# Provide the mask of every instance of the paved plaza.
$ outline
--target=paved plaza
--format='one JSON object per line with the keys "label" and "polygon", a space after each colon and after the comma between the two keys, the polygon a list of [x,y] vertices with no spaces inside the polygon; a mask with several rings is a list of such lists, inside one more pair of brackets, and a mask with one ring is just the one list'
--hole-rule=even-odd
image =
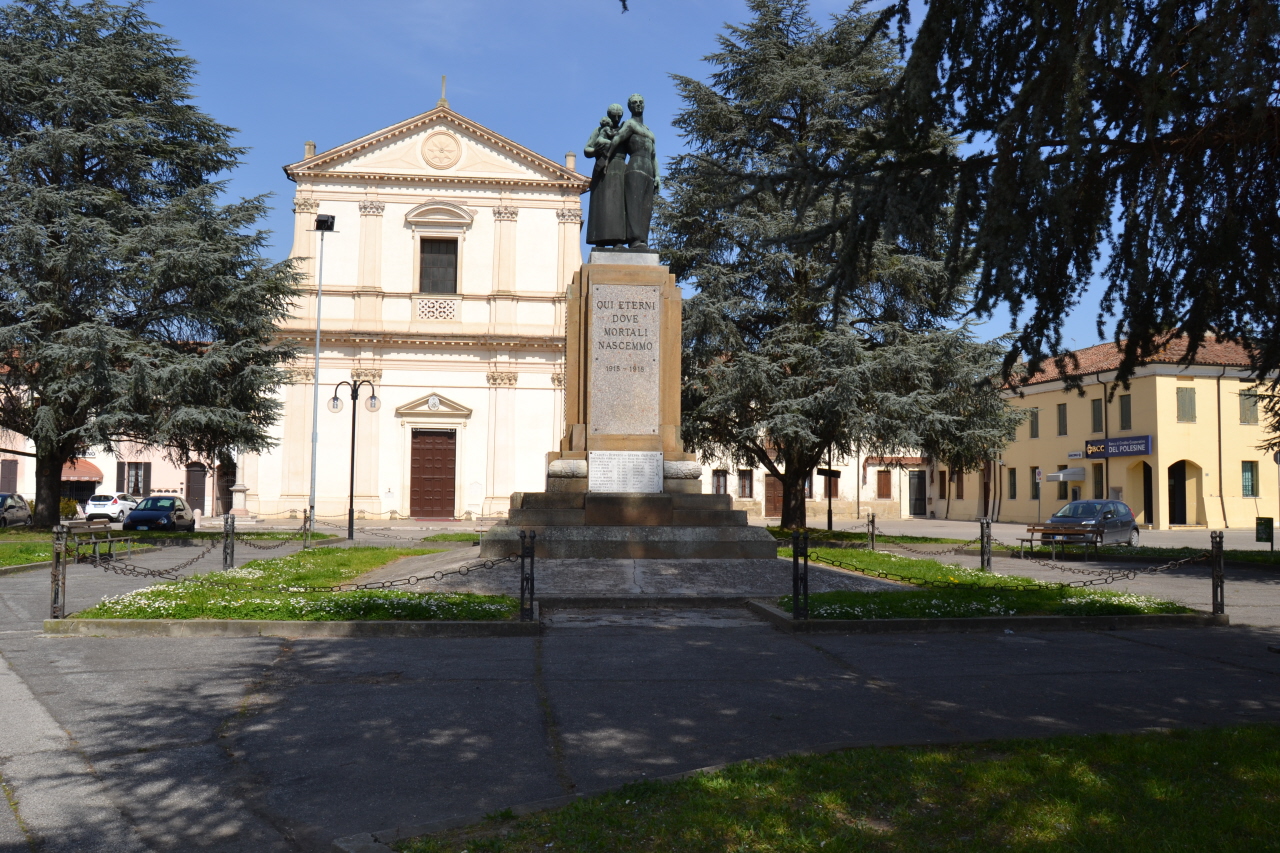
{"label": "paved plaza", "polygon": [[[24,823],[0,808],[0,853],[28,853],[27,837],[44,838],[48,851],[321,851],[336,837],[433,821],[757,756],[843,745],[939,743],[1011,737],[1280,720],[1280,638],[1280,571],[1227,569],[1228,629],[804,637],[784,635],[736,608],[550,611],[540,638],[300,640],[45,637],[39,629],[49,601],[47,571],[0,576],[0,773]],[[618,561],[587,587],[678,593],[688,579],[645,561]],[[79,565],[70,571],[68,603],[74,610],[145,583]],[[1204,607],[1209,588],[1206,572],[1196,570],[1124,583]],[[476,551],[464,545],[442,555],[406,560],[381,572],[455,565]],[[576,567],[546,565],[540,569],[540,591],[571,585]],[[760,584],[790,579],[786,562],[757,568]],[[156,565],[178,562],[186,549],[169,549],[137,558]],[[1040,571],[1018,561],[998,560],[996,568],[1028,575]],[[258,556],[240,547],[238,562]]]}

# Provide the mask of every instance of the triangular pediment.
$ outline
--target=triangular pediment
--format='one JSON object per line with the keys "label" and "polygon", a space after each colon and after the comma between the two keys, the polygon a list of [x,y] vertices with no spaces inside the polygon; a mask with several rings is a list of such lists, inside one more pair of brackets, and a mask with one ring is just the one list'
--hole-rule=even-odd
{"label": "triangular pediment", "polygon": [[468,418],[473,410],[435,392],[433,392],[418,399],[399,407],[395,411],[396,417],[415,416]]}
{"label": "triangular pediment", "polygon": [[285,167],[286,173],[295,180],[308,177],[355,177],[449,181],[566,185],[585,191],[588,179],[557,162],[538,154],[459,115],[446,107],[437,107],[431,111]]}

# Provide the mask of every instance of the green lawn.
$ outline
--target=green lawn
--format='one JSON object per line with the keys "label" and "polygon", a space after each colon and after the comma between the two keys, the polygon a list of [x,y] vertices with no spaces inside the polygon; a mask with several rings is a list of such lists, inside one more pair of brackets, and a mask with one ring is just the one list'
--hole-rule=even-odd
{"label": "green lawn", "polygon": [[[1167,548],[1144,546],[1133,548],[1122,545],[1102,546],[1098,553],[1103,556],[1111,555],[1148,557],[1160,561],[1174,561],[1203,554],[1209,550],[1208,536],[1206,531],[1204,547],[1194,548]],[[1224,550],[1225,561],[1244,562],[1280,566],[1280,553],[1267,550]],[[1052,550],[1047,547],[1038,547],[1034,549],[1027,549],[1027,553],[1043,558],[1048,558]],[[1073,543],[1069,552],[1071,556],[1077,557],[1084,553],[1084,546]],[[1019,551],[1016,547],[996,544],[992,547],[998,551]],[[1060,546],[1057,553],[1062,554],[1063,550]],[[1093,550],[1091,546],[1088,553],[1092,554]]]}
{"label": "green lawn", "polygon": [[[930,559],[916,559],[880,552],[849,552],[836,549],[812,549],[811,561],[874,573],[883,572],[911,582],[932,582],[944,585],[940,588],[908,589],[903,591],[867,592],[843,591],[812,593],[808,599],[811,619],[938,618],[1029,615],[1124,615],[1154,613],[1190,613],[1191,609],[1152,597],[1095,588],[1048,588],[1034,579],[990,573],[978,569],[946,565]],[[779,607],[790,612],[791,596],[780,598]],[[787,557],[791,549],[781,549]]]}
{"label": "green lawn", "polygon": [[427,542],[457,542],[461,541],[472,542],[478,542],[481,538],[482,533],[474,532],[457,531],[453,532],[444,532],[425,537],[422,541]]}
{"label": "green lawn", "polygon": [[299,588],[338,585],[400,558],[435,553],[439,549],[364,547],[319,548],[274,559],[255,560],[230,571],[194,576],[183,581],[158,584],[130,593],[105,599],[97,605],[74,615],[78,618],[176,619],[255,619],[321,621],[348,620],[487,620],[515,618],[519,603],[507,596],[484,596],[461,593],[409,592],[402,589],[329,592],[303,592]]}
{"label": "green lawn", "polygon": [[[20,565],[52,559],[51,533],[38,529],[0,529],[0,567]],[[189,539],[201,542],[222,538],[222,531],[198,531],[192,534],[176,534],[159,531],[111,531],[113,537],[130,537],[144,547],[146,542],[158,540]],[[271,541],[294,538],[296,533],[288,531],[246,531],[237,533],[238,537],[255,541]],[[312,540],[335,539],[331,534],[316,534]]]}
{"label": "green lawn", "polygon": [[13,566],[44,561],[52,559],[52,547],[49,537],[42,537],[37,541],[10,541],[0,540],[0,566]]}
{"label": "green lawn", "polygon": [[[823,540],[836,542],[865,543],[869,540],[866,531],[829,531],[817,528],[806,528],[811,540]],[[877,543],[930,544],[946,545],[961,544],[969,540],[946,538],[899,535],[888,535],[877,533]],[[766,528],[779,540],[791,542],[791,530],[774,526]]]}
{"label": "green lawn", "polygon": [[642,782],[576,802],[562,809],[515,818],[500,812],[481,824],[445,834],[394,844],[401,853],[601,853],[728,853],[739,850],[763,853],[896,853],[1012,851],[1016,853],[1220,853],[1280,849],[1280,727],[1263,724],[1220,729],[1001,741],[957,746],[870,748],[744,764],[670,783]]}

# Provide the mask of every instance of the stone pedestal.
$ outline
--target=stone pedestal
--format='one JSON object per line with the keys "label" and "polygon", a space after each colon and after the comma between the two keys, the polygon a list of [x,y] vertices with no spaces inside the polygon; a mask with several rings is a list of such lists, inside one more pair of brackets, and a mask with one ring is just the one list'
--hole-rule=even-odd
{"label": "stone pedestal", "polygon": [[548,454],[546,492],[513,494],[506,524],[494,525],[482,541],[483,556],[503,556],[517,550],[520,529],[537,531],[537,556],[548,558],[725,559],[764,559],[776,557],[777,543],[765,529],[748,527],[745,512],[733,511],[729,495],[702,495],[701,467],[680,441],[680,409],[682,296],[667,268],[659,264],[657,253],[596,249],[571,282],[566,303],[565,434],[559,451]]}
{"label": "stone pedestal", "polygon": [[732,499],[727,495],[666,493],[660,494],[631,494],[549,492],[512,494],[510,515],[505,525],[494,525],[482,539],[481,556],[499,557],[519,550],[519,530],[536,531],[536,555],[542,558],[729,559],[769,559],[777,556],[777,541],[765,529],[748,526],[745,512],[732,509]]}

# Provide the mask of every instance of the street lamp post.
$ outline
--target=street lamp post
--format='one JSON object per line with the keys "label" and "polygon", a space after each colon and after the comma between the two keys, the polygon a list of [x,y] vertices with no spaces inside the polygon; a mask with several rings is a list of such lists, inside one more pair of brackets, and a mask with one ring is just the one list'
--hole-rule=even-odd
{"label": "street lamp post", "polygon": [[321,310],[324,249],[324,238],[327,233],[334,233],[335,217],[329,214],[321,214],[316,217],[313,230],[319,233],[319,252],[316,282],[317,287],[316,300],[316,326],[314,352],[313,381],[313,408],[311,446],[311,460],[308,521],[307,526],[307,536],[314,534],[315,528],[317,465],[318,457],[318,420],[320,380]]}
{"label": "street lamp post", "polygon": [[334,394],[328,404],[329,410],[334,413],[340,412],[344,403],[338,395],[338,389],[344,386],[349,386],[352,403],[349,484],[349,502],[347,540],[354,540],[354,480],[356,449],[356,415],[360,389],[367,385],[370,389],[370,395],[366,400],[366,407],[371,413],[380,409],[380,401],[376,394],[376,389],[371,381],[364,379],[344,381],[335,386]]}

